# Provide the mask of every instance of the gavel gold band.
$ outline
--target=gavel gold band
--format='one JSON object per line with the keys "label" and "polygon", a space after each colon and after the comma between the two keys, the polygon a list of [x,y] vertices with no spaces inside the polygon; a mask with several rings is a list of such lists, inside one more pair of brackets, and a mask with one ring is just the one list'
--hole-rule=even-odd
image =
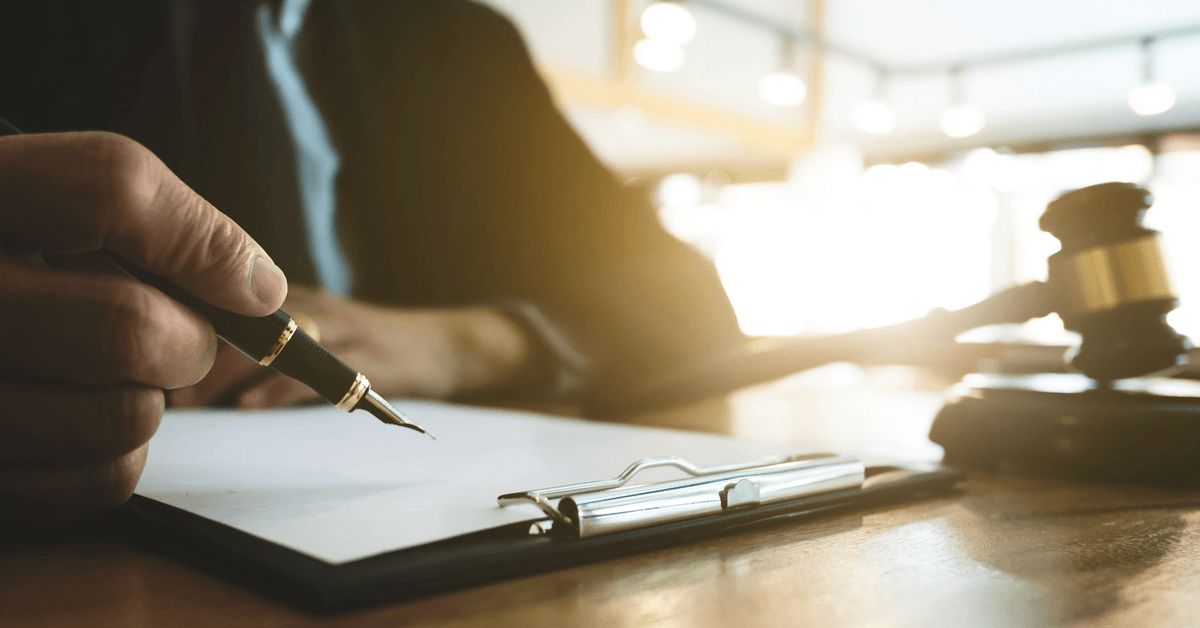
{"label": "gavel gold band", "polygon": [[1176,298],[1165,266],[1161,244],[1156,234],[1141,238],[1122,242],[1112,246],[1098,246],[1083,251],[1059,263],[1051,281],[1065,287],[1070,313],[1084,313],[1108,310],[1127,304]]}
{"label": "gavel gold band", "polygon": [[351,412],[370,388],[370,383],[364,375],[359,373],[350,388],[345,395],[336,405],[337,408],[346,412]]}
{"label": "gavel gold band", "polygon": [[283,331],[270,352],[260,360],[259,364],[263,366],[269,366],[274,360],[283,350],[294,334],[298,326],[294,319],[289,318],[289,323]]}

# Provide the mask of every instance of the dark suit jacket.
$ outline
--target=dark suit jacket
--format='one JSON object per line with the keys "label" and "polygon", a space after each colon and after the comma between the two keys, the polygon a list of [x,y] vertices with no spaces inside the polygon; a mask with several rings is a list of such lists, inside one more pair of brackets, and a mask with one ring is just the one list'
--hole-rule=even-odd
{"label": "dark suit jacket", "polygon": [[[301,69],[343,160],[337,183],[340,228],[356,278],[354,296],[377,303],[416,306],[456,306],[512,297],[533,302],[591,361],[588,395],[619,394],[620,383],[675,367],[741,341],[731,308],[710,265],[662,231],[644,195],[626,190],[590,152],[557,111],[513,26],[489,9],[468,2],[446,0],[315,2],[299,39]],[[0,114],[28,132],[103,128],[135,138],[159,155],[184,181],[251,232],[295,282],[312,282],[313,270],[299,230],[295,161],[279,107],[266,76],[253,20],[257,2],[162,1],[69,3],[40,0],[9,10],[0,32]]]}

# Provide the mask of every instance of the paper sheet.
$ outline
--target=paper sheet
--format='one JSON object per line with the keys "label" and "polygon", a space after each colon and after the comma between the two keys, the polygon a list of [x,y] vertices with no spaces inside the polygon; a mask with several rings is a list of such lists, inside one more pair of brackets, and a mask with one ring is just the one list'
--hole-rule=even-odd
{"label": "paper sheet", "polygon": [[[781,453],[795,453],[798,448],[711,435],[548,417],[543,415],[401,400],[394,405],[439,436],[436,442],[415,432],[382,424],[364,412],[347,414],[330,407],[251,412],[206,410],[168,412],[150,445],[149,458],[136,493],[195,513],[331,563],[341,563],[514,522],[544,518],[534,506],[500,508],[495,502],[499,494],[613,477],[636,459],[675,454],[703,466],[755,460]],[[636,478],[633,483],[680,475],[669,470],[653,470]]]}

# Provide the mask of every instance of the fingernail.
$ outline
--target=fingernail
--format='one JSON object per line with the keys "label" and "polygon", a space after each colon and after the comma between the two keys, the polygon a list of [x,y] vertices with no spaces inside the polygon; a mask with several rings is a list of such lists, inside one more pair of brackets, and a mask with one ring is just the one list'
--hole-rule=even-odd
{"label": "fingernail", "polygon": [[278,307],[286,296],[287,288],[287,280],[283,273],[270,259],[263,257],[257,257],[253,263],[250,274],[250,292],[261,304]]}

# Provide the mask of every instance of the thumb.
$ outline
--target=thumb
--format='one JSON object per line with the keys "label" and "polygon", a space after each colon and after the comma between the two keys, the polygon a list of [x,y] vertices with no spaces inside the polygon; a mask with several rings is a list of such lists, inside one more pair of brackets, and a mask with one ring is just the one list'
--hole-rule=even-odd
{"label": "thumb", "polygon": [[279,308],[287,294],[287,279],[261,247],[241,228],[184,184],[151,152],[133,140],[115,134],[87,132],[0,137],[0,229],[30,241],[47,252],[77,253],[105,248],[147,270],[163,276],[198,297],[218,307],[243,315],[264,316]]}

